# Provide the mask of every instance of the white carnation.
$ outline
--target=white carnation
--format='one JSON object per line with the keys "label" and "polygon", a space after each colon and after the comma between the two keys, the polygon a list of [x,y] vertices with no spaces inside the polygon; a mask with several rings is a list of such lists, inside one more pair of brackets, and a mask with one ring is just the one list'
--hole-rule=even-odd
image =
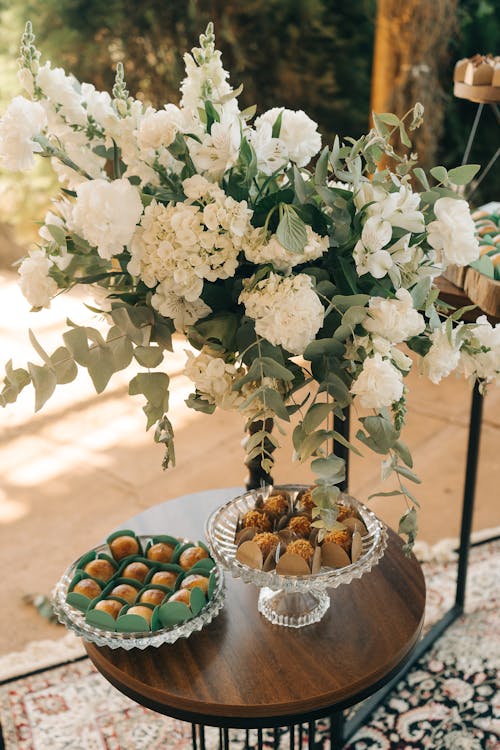
{"label": "white carnation", "polygon": [[316,123],[305,113],[301,110],[295,111],[283,108],[273,108],[259,117],[255,122],[255,127],[259,129],[261,122],[269,122],[272,128],[281,113],[281,127],[278,136],[279,140],[283,142],[288,154],[288,158],[299,167],[303,167],[307,165],[313,156],[317,154],[321,148],[321,136],[318,132]]}
{"label": "white carnation", "polygon": [[362,326],[369,332],[384,337],[393,344],[403,342],[425,330],[425,321],[422,315],[414,309],[411,294],[405,289],[399,289],[396,293],[396,299],[388,299],[380,297],[371,297],[369,304],[369,313]]}
{"label": "white carnation", "polygon": [[157,149],[170,146],[174,140],[179,127],[180,117],[180,113],[177,107],[172,104],[168,104],[163,110],[147,113],[140,122],[137,138],[140,149]]}
{"label": "white carnation", "polygon": [[37,102],[32,102],[21,96],[17,96],[12,100],[0,122],[0,157],[2,166],[8,170],[17,171],[26,171],[32,168],[34,163],[33,154],[42,151],[41,145],[32,139],[41,133],[47,124],[47,120],[43,107]]}
{"label": "white carnation", "polygon": [[324,312],[323,307],[313,288],[313,283],[310,276],[303,274],[288,277],[284,277],[271,273],[268,278],[264,279],[251,289],[242,291],[239,299],[245,306],[246,314],[255,320],[255,331],[273,345],[281,345],[285,350],[295,354],[301,354],[314,339],[323,322]]}
{"label": "white carnation", "polygon": [[400,400],[403,394],[404,386],[401,372],[387,360],[383,359],[381,355],[377,353],[372,357],[365,359],[362,370],[351,387],[351,393],[358,397],[362,407],[380,410]]}
{"label": "white carnation", "polygon": [[76,232],[96,248],[102,258],[108,259],[122,251],[123,247],[129,245],[143,210],[142,204],[138,191],[125,179],[121,179],[111,182],[101,179],[96,179],[82,184],[77,187],[77,198],[73,213],[73,220]]}
{"label": "white carnation", "polygon": [[475,227],[470,212],[469,205],[465,200],[446,197],[438,199],[434,205],[435,220],[428,225],[428,242],[435,250],[440,251],[444,265],[451,263],[461,266],[467,265],[479,257],[479,245],[475,235]]}
{"label": "white carnation", "polygon": [[484,315],[477,318],[475,326],[471,327],[468,333],[467,341],[472,348],[478,350],[471,354],[464,347],[460,353],[459,370],[467,377],[472,377],[487,381],[500,383],[500,323],[492,326]]}
{"label": "white carnation", "polygon": [[52,266],[52,262],[41,249],[30,251],[29,255],[24,259],[19,268],[20,279],[19,283],[23,294],[30,304],[34,307],[49,307],[51,298],[54,296],[58,288],[56,282],[49,275],[49,271]]}
{"label": "white carnation", "polygon": [[424,372],[432,382],[436,384],[449,375],[458,366],[460,359],[460,350],[461,342],[457,342],[457,331],[462,324],[453,329],[449,337],[446,327],[446,323],[443,323],[441,327],[434,330],[431,335],[432,344],[429,350],[422,360],[422,367]]}

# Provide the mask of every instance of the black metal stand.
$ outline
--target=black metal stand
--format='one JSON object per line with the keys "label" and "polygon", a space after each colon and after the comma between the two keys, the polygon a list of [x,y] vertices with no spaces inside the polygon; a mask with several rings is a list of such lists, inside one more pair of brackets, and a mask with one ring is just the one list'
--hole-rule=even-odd
{"label": "black metal stand", "polygon": [[463,614],[472,522],[473,515],[481,430],[483,405],[483,398],[476,383],[472,395],[467,452],[460,538],[458,553],[457,576],[455,603],[421,640],[413,652],[409,660],[398,674],[380,690],[364,702],[353,718],[347,721],[345,725],[343,738],[344,742],[351,738],[366,722],[372,713],[385,699],[408,672],[422,657],[451,624]]}

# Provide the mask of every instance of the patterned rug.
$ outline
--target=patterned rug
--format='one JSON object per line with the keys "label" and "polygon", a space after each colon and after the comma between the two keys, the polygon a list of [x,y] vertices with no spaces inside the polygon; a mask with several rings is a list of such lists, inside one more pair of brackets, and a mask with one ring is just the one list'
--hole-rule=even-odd
{"label": "patterned rug", "polygon": [[[471,550],[466,615],[451,626],[376,712],[368,723],[344,747],[348,750],[500,750],[500,687],[496,681],[500,663],[500,610],[498,601],[500,573],[500,540],[475,547]],[[188,750],[191,746],[191,725],[155,714],[137,705],[119,693],[97,673],[87,658],[79,661],[6,682],[0,689],[0,716],[5,750]],[[427,625],[432,624],[453,602],[455,563],[428,562],[424,566],[428,587]],[[230,730],[231,747],[244,749],[246,739],[252,747],[257,741],[252,732],[247,739],[242,731]],[[329,748],[328,727],[318,721],[315,742],[316,748]],[[206,750],[219,748],[219,730],[206,728]],[[264,733],[264,743],[273,748],[273,733]],[[283,732],[280,745],[289,747],[289,737]],[[307,736],[304,732],[301,743],[307,747]]]}

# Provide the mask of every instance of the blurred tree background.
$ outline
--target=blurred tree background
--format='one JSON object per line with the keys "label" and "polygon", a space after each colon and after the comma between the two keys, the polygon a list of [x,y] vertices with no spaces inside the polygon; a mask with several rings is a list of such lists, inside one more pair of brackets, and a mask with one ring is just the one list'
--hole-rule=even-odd
{"label": "blurred tree background", "polygon": [[[418,144],[422,166],[437,164],[456,165],[461,159],[477,105],[453,97],[452,68],[457,59],[479,52],[500,53],[500,26],[494,0],[409,0],[405,4],[391,0],[273,0],[112,0],[0,0],[0,106],[19,91],[15,79],[17,49],[24,22],[31,18],[43,57],[90,83],[110,91],[117,61],[123,60],[129,91],[157,107],[179,98],[178,87],[184,74],[182,54],[193,46],[209,20],[214,20],[218,47],[222,50],[224,66],[230,71],[233,86],[245,83],[240,100],[243,107],[256,103],[259,113],[277,105],[304,110],[318,122],[326,143],[336,134],[357,137],[369,127],[370,102],[380,80],[377,76],[372,89],[372,67],[376,25],[383,23],[382,12],[396,14],[396,19],[386,18],[397,31],[397,44],[385,52],[387,60],[396,61],[399,69],[389,75],[387,100],[400,115],[418,99],[431,104],[426,114],[427,126]],[[15,214],[33,218],[42,186],[47,197],[48,171],[39,168],[35,174],[17,180],[15,190],[3,188],[10,201],[0,201],[0,221]],[[469,161],[486,164],[496,148],[499,127],[488,107]],[[493,171],[474,197],[475,204],[500,197],[499,174]],[[428,32],[421,24],[427,18]]]}

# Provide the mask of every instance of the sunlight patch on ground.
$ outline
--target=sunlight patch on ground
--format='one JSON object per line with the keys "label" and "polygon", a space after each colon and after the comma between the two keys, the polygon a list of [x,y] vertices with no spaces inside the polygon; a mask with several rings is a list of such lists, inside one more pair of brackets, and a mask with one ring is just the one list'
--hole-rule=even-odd
{"label": "sunlight patch on ground", "polygon": [[12,523],[26,516],[28,512],[28,508],[26,504],[15,500],[10,500],[7,498],[5,493],[0,491],[0,525]]}

